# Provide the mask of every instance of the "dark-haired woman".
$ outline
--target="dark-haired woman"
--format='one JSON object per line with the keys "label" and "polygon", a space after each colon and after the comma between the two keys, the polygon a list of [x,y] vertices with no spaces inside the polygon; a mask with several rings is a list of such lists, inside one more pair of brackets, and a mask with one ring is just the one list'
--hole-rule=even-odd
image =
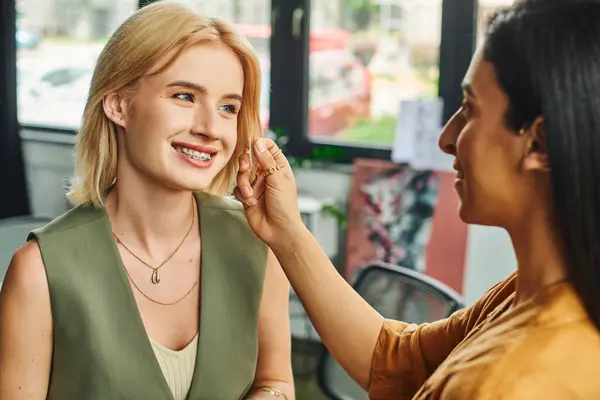
{"label": "dark-haired woman", "polygon": [[246,216],[255,232],[272,248],[329,351],[373,399],[463,400],[470,399],[514,399],[537,400],[600,399],[600,188],[600,24],[600,0],[525,0],[496,13],[490,21],[482,47],[478,49],[463,82],[464,104],[445,126],[439,141],[442,150],[455,157],[456,189],[460,198],[460,217],[468,223],[502,227],[510,234],[518,262],[518,271],[491,289],[473,305],[442,321],[418,326],[384,319],[355,293],[338,274],[312,236],[303,228],[296,205],[294,178],[285,158],[271,141],[257,147],[257,157],[266,177],[251,185],[246,156],[242,156],[244,167],[238,177],[237,198],[245,203]]}

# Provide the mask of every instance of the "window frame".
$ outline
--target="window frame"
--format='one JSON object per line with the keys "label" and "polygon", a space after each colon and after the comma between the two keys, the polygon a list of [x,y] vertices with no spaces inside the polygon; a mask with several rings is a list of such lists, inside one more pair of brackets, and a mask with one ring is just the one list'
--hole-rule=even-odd
{"label": "window frame", "polygon": [[3,55],[0,65],[0,172],[2,180],[3,193],[0,197],[0,219],[18,216],[29,215],[30,211],[25,176],[25,169],[20,136],[20,129],[18,120],[17,99],[17,77],[16,22],[16,1],[0,1],[0,49]]}

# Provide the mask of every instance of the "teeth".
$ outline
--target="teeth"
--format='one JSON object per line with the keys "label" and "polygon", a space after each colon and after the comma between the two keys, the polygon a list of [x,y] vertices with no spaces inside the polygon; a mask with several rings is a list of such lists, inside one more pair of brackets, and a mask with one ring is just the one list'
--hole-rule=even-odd
{"label": "teeth", "polygon": [[207,153],[199,152],[195,150],[184,148],[179,148],[179,147],[175,149],[183,154],[184,154],[192,158],[202,161],[209,161],[211,158],[211,154]]}

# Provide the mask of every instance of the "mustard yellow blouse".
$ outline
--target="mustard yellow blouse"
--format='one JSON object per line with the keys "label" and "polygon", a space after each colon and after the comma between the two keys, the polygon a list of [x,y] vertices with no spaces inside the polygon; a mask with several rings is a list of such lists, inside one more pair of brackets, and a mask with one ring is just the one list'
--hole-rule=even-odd
{"label": "mustard yellow blouse", "polygon": [[383,326],[374,354],[369,395],[372,400],[410,399],[417,400],[500,400],[509,399],[542,400],[600,399],[600,334],[589,320],[581,302],[572,286],[565,282],[547,287],[531,299],[517,305],[507,313],[514,299],[517,273],[490,289],[476,304],[454,314],[448,319],[418,326],[389,320]]}

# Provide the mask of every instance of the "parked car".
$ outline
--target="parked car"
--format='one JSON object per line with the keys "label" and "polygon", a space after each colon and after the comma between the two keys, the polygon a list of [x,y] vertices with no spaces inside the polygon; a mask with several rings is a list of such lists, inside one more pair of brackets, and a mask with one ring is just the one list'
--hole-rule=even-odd
{"label": "parked car", "polygon": [[79,126],[90,85],[93,71],[91,66],[85,64],[57,65],[41,67],[20,62],[17,67],[18,75],[18,110],[20,122],[25,125],[42,125],[60,128],[75,129]]}

